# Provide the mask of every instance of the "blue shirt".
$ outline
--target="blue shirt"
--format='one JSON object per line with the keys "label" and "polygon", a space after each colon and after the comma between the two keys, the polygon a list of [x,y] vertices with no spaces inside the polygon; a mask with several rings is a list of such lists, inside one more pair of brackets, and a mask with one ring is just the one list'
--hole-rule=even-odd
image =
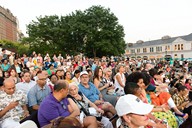
{"label": "blue shirt", "polygon": [[40,105],[40,104],[43,100],[43,98],[44,100],[46,96],[50,94],[51,90],[49,86],[45,85],[42,89],[39,85],[36,85],[32,87],[29,91],[27,96],[28,98],[28,103],[29,107],[33,106],[34,105]]}
{"label": "blue shirt", "polygon": [[9,71],[7,70],[11,67],[10,66],[9,64],[4,65],[3,63],[1,66],[2,71]]}
{"label": "blue shirt", "polygon": [[81,91],[90,101],[94,103],[96,100],[99,100],[99,96],[100,92],[95,86],[93,83],[89,82],[88,85],[89,83],[89,88],[85,88],[81,83],[77,86],[79,86],[79,91]]}
{"label": "blue shirt", "polygon": [[50,121],[60,116],[65,117],[69,116],[70,114],[69,110],[68,109],[69,102],[67,98],[65,98],[59,102],[53,95],[52,93],[46,97],[41,104],[38,111],[38,120],[40,124],[41,127],[50,123]]}

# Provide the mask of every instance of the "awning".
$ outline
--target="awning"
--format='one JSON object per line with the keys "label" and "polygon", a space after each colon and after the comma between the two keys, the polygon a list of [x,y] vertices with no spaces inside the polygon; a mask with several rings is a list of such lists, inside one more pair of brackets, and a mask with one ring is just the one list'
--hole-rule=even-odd
{"label": "awning", "polygon": [[141,58],[141,56],[137,56],[137,58]]}
{"label": "awning", "polygon": [[149,58],[147,56],[143,56],[143,59],[146,60]]}
{"label": "awning", "polygon": [[155,59],[155,56],[149,56],[149,59]]}
{"label": "awning", "polygon": [[163,56],[161,55],[157,55],[156,59],[157,58],[163,58]]}

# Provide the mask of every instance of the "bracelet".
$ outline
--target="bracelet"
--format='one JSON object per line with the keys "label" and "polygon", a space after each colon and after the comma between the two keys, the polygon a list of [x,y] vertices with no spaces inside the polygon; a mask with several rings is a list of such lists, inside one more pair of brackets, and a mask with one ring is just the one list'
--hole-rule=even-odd
{"label": "bracelet", "polygon": [[182,115],[175,113],[176,117],[177,116],[183,117],[187,114],[183,113]]}

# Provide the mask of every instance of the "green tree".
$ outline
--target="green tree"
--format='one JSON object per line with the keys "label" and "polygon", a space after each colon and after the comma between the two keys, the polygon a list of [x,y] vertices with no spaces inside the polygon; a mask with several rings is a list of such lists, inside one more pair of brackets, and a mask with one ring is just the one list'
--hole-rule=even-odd
{"label": "green tree", "polygon": [[118,19],[114,14],[110,12],[110,9],[106,9],[100,6],[92,6],[92,7],[86,10],[85,11],[85,21],[88,27],[87,39],[85,51],[86,55],[92,57],[92,56],[96,57],[96,56],[100,57],[104,55],[122,55],[120,54],[124,53],[125,47],[124,35],[124,31],[122,26],[118,24]]}
{"label": "green tree", "polygon": [[42,17],[41,15],[38,19],[37,17],[37,21],[33,21],[27,26],[27,30],[29,37],[23,39],[22,42],[29,44],[31,50],[34,51],[44,54],[51,51],[52,53],[55,51],[60,51],[63,49],[60,49],[60,45],[63,39],[62,39],[64,35],[60,28],[60,19],[58,16],[54,15],[55,16],[48,16]]}
{"label": "green tree", "polygon": [[51,53],[55,53],[62,52],[63,54],[67,53],[72,54],[77,54],[81,52],[90,57],[96,57],[96,56],[100,57],[104,55],[120,55],[124,53],[125,47],[124,35],[124,31],[122,26],[118,24],[118,18],[114,14],[110,12],[110,9],[106,9],[100,6],[93,6],[88,9],[82,12],[83,11],[78,10],[68,15],[59,17],[55,15],[56,16],[49,16],[41,17],[37,18],[37,21],[33,21],[27,26],[28,30],[29,37],[22,40],[29,45],[31,50],[35,50],[36,51],[44,54],[47,52]]}
{"label": "green tree", "polygon": [[23,44],[19,42],[14,42],[6,40],[0,40],[0,44],[2,45],[2,48],[4,48],[13,52],[17,53],[21,55],[25,53],[28,53],[29,51],[29,46],[25,44]]}

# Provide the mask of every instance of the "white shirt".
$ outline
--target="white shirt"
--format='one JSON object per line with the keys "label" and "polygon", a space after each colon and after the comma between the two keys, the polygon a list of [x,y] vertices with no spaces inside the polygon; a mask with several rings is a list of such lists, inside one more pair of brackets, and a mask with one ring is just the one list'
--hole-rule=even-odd
{"label": "white shirt", "polygon": [[117,90],[117,88],[119,88],[117,92],[115,93],[122,95],[124,94],[124,89],[119,83],[116,78],[118,76],[120,76],[121,80],[121,81],[125,87],[125,77],[124,73],[120,74],[121,73],[117,73],[115,76],[115,80],[114,84]]}
{"label": "white shirt", "polygon": [[36,86],[36,82],[31,80],[29,83],[24,82],[20,82],[16,84],[16,88],[17,90],[21,90],[26,94],[28,94],[29,91],[35,84]]}

